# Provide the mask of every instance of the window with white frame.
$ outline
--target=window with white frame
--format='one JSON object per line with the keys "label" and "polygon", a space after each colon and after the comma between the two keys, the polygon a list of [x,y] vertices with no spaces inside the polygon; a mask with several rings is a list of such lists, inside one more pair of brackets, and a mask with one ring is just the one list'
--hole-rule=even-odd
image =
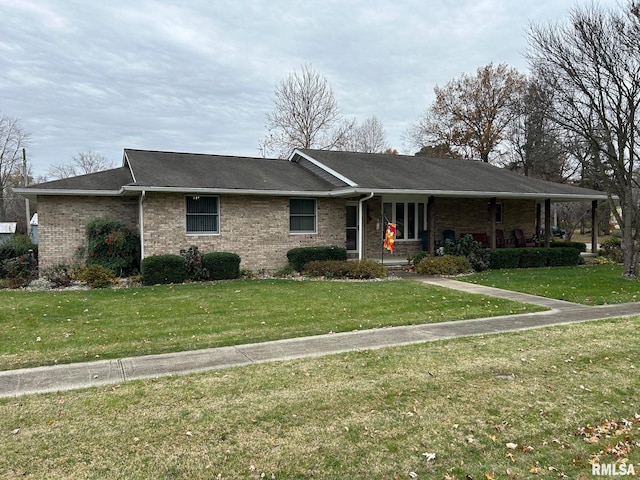
{"label": "window with white frame", "polygon": [[420,240],[422,231],[426,228],[426,202],[399,201],[385,202],[383,204],[383,211],[385,222],[396,223],[396,240]]}
{"label": "window with white frame", "polygon": [[218,234],[220,230],[219,227],[219,196],[186,196],[186,234]]}
{"label": "window with white frame", "polygon": [[317,208],[316,199],[298,198],[291,198],[289,202],[290,212],[290,233],[316,233],[316,226]]}

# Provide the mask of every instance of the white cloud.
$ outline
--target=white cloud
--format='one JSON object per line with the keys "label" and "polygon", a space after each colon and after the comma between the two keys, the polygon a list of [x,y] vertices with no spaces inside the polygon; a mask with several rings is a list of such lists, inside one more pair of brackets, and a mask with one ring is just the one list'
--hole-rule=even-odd
{"label": "white cloud", "polygon": [[[275,84],[303,64],[309,63],[329,80],[344,115],[362,120],[374,115],[384,124],[390,146],[401,148],[404,129],[431,103],[434,87],[494,60],[526,70],[524,31],[529,20],[550,21],[564,17],[576,0],[395,0],[369,0],[309,2],[298,0],[192,0],[180,3],[164,0],[86,2],[82,0],[0,0],[4,34],[0,44],[0,93],[2,114],[19,117],[32,135],[30,157],[37,173],[44,173],[51,163],[65,162],[80,151],[93,150],[119,163],[124,148],[162,149],[256,156],[258,142],[264,134],[264,116],[271,108]],[[602,2],[615,5],[617,0]]]}

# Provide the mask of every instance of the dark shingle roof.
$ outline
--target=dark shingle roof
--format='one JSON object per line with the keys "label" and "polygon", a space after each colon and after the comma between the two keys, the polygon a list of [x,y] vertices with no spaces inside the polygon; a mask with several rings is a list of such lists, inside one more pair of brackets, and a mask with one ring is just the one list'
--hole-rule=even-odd
{"label": "dark shingle roof", "polygon": [[119,192],[123,186],[128,184],[133,181],[129,167],[120,167],[117,168],[89,174],[62,179],[42,183],[28,187],[24,190],[37,189],[56,191],[61,190],[69,190],[106,192],[110,191]]}
{"label": "dark shingle roof", "polygon": [[205,188],[209,189],[275,191],[326,191],[332,188],[330,184],[299,165],[286,160],[183,153],[162,152],[125,149],[125,155],[135,178],[135,185],[142,187],[169,187],[185,189]]}
{"label": "dark shingle roof", "polygon": [[443,159],[414,156],[329,151],[305,149],[298,151],[349,179],[360,189],[366,189],[374,191],[395,190],[448,193],[461,192],[472,194],[491,193],[495,196],[516,194],[537,195],[544,197],[561,197],[565,195],[592,197],[605,197],[603,192],[528,177],[481,162],[464,159]]}
{"label": "dark shingle roof", "polygon": [[290,160],[125,149],[123,167],[92,174],[48,182],[21,189],[15,191],[26,196],[66,194],[99,195],[134,194],[142,190],[191,191],[209,191],[277,194],[350,195],[373,192],[378,194],[389,193],[449,196],[524,197],[540,199],[569,200],[604,199],[606,193],[530,178],[480,162],[460,159],[440,159],[411,156],[313,150],[296,150]]}

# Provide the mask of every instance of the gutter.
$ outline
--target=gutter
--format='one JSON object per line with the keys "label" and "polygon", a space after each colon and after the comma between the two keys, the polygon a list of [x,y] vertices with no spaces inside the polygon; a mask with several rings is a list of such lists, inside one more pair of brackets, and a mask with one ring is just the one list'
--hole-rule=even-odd
{"label": "gutter", "polygon": [[361,260],[363,259],[364,241],[364,217],[363,206],[364,202],[369,200],[374,197],[374,192],[371,192],[368,196],[364,197],[359,200],[359,212],[358,235],[358,259]]}
{"label": "gutter", "polygon": [[139,199],[139,222],[140,244],[140,260],[145,259],[144,252],[144,206],[143,206],[146,195],[146,192],[143,190]]}

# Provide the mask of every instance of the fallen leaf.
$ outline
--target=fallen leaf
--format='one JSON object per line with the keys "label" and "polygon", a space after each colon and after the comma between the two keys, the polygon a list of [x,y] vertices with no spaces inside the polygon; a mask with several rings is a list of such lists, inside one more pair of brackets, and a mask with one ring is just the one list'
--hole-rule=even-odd
{"label": "fallen leaf", "polygon": [[422,454],[422,455],[426,457],[426,461],[429,462],[427,461],[435,460],[436,456],[436,453],[434,452],[426,452]]}
{"label": "fallen leaf", "polygon": [[506,444],[506,448],[511,450],[515,450],[518,446],[518,444],[510,442]]}
{"label": "fallen leaf", "polygon": [[417,473],[416,473],[412,471],[410,473],[409,471],[409,476],[412,478],[416,478],[418,477]]}
{"label": "fallen leaf", "polygon": [[487,480],[493,480],[495,479],[495,475],[492,473],[485,473],[485,476]]}
{"label": "fallen leaf", "polygon": [[17,428],[13,430],[12,433],[13,435],[17,435],[20,431],[20,430],[21,429]]}

